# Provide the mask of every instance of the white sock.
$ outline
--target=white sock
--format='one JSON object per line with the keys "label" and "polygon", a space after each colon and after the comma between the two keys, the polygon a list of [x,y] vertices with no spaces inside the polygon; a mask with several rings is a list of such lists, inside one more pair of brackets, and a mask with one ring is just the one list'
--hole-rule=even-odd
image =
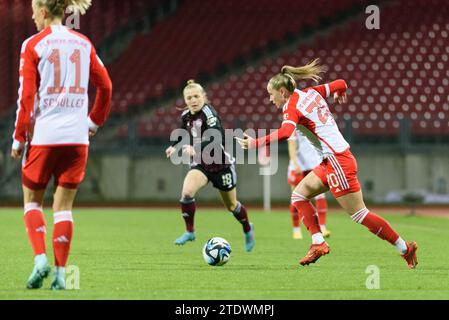
{"label": "white sock", "polygon": [[400,236],[396,242],[395,241],[395,246],[397,250],[398,250],[400,254],[405,254],[407,251],[407,247],[405,242]]}
{"label": "white sock", "polygon": [[320,225],[320,227],[322,231],[326,230],[326,225]]}
{"label": "white sock", "polygon": [[296,233],[298,232],[301,233],[301,228],[299,227],[293,227],[293,232]]}
{"label": "white sock", "polygon": [[320,244],[324,242],[325,241],[321,232],[319,232],[312,235],[312,244]]}
{"label": "white sock", "polygon": [[56,267],[55,272],[58,276],[59,275],[65,276],[65,267]]}

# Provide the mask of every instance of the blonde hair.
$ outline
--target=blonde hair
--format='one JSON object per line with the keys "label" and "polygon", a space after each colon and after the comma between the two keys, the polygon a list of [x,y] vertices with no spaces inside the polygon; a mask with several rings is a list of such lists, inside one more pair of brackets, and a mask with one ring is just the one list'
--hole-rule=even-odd
{"label": "blonde hair", "polygon": [[195,80],[191,79],[192,80],[188,80],[186,85],[183,90],[183,94],[185,91],[185,90],[195,88],[199,88],[206,97],[206,93],[204,89],[199,83],[195,82]]}
{"label": "blonde hair", "polygon": [[63,18],[67,7],[72,12],[78,12],[83,16],[91,5],[92,0],[33,0],[34,4],[39,7],[45,7],[49,13],[51,17],[56,18]]}
{"label": "blonde hair", "polygon": [[282,87],[285,87],[289,92],[293,92],[296,88],[296,81],[309,79],[318,82],[321,78],[320,74],[325,72],[325,68],[319,64],[319,59],[315,59],[304,66],[298,67],[294,67],[286,65],[281,68],[281,72],[270,79],[269,84],[273,89],[278,90]]}

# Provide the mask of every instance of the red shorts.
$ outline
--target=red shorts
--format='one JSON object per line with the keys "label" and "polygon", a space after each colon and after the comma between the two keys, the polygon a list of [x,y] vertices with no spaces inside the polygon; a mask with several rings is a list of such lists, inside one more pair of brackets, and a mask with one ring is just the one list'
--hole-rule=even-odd
{"label": "red shorts", "polygon": [[296,187],[307,174],[311,172],[310,170],[306,171],[304,171],[300,174],[297,174],[294,170],[290,170],[288,174],[288,184],[294,187]]}
{"label": "red shorts", "polygon": [[84,178],[88,155],[88,146],[61,146],[49,147],[31,146],[28,151],[22,169],[22,182],[24,186],[32,190],[40,190],[45,189],[52,176],[54,176],[54,180],[55,186],[60,186],[69,189],[77,189],[79,185]]}
{"label": "red shorts", "polygon": [[361,190],[361,188],[357,178],[357,163],[355,158],[349,149],[341,154],[336,154],[328,157],[318,166],[313,171],[330,190],[336,199],[337,198],[347,194],[357,192]]}

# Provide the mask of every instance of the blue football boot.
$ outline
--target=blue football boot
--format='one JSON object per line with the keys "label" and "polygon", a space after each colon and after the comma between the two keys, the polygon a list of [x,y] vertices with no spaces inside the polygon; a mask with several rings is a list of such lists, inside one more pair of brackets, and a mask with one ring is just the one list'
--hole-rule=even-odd
{"label": "blue football boot", "polygon": [[193,232],[185,232],[184,234],[175,240],[175,244],[178,245],[183,245],[188,241],[194,241],[195,239],[195,233]]}
{"label": "blue football boot", "polygon": [[252,251],[253,248],[255,244],[254,233],[254,227],[253,223],[250,223],[250,227],[251,227],[250,231],[246,232],[245,235],[245,251],[249,252]]}

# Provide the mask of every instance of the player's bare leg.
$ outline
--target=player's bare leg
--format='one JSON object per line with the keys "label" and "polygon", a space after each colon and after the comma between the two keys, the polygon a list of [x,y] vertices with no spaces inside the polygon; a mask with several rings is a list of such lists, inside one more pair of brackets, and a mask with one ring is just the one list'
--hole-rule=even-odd
{"label": "player's bare leg", "polygon": [[232,213],[237,220],[242,224],[245,237],[245,250],[248,252],[252,250],[255,244],[254,233],[254,228],[253,223],[250,223],[248,217],[246,208],[237,200],[237,194],[236,187],[230,191],[221,191],[220,189],[220,194],[223,202],[228,211]]}
{"label": "player's bare leg", "polygon": [[[292,221],[293,229],[293,238],[296,239],[303,239],[303,236],[301,231],[300,222],[302,218],[302,216],[292,204],[290,204],[290,209]],[[291,189],[292,194],[295,188],[294,186],[290,185]]]}
{"label": "player's bare leg", "polygon": [[416,255],[416,252],[418,248],[415,242],[405,242],[386,220],[367,209],[363,200],[363,196],[361,191],[352,193],[336,198],[336,199],[345,211],[350,214],[352,219],[358,223],[366,226],[369,230],[371,232],[380,238],[387,241],[391,244],[394,245],[403,258],[406,260],[407,264],[410,269],[415,268],[418,263]]}
{"label": "player's bare leg", "polygon": [[46,224],[42,208],[45,189],[37,190],[33,190],[23,186],[24,204],[24,219],[27,232],[35,257],[34,258],[34,266],[32,272],[27,281],[26,287],[29,289],[34,289],[41,288],[43,284],[43,280],[47,277],[51,270],[48,261],[46,254]]}
{"label": "player's bare leg", "polygon": [[70,189],[58,186],[54,194],[53,208],[54,216],[54,226],[52,238],[55,263],[55,271],[50,289],[57,290],[61,290],[65,289],[65,269],[68,259],[73,232],[73,221],[72,212],[73,204],[78,189]]}
{"label": "player's bare leg", "polygon": [[316,211],[310,200],[316,196],[329,190],[328,187],[324,185],[319,177],[314,172],[310,172],[296,187],[292,194],[292,203],[295,207],[303,216],[303,222],[310,233],[312,237],[312,244],[308,252],[304,258],[300,260],[300,265],[307,265],[311,263],[315,263],[320,257],[329,253],[330,249],[325,241],[321,231]]}
{"label": "player's bare leg", "polygon": [[195,197],[196,193],[202,188],[207,185],[208,179],[204,173],[196,169],[191,169],[187,174],[184,180],[181,199],[180,201],[181,205],[181,212],[186,224],[186,232],[174,241],[176,245],[182,245],[189,241],[195,240],[194,225],[194,215],[196,210]]}

